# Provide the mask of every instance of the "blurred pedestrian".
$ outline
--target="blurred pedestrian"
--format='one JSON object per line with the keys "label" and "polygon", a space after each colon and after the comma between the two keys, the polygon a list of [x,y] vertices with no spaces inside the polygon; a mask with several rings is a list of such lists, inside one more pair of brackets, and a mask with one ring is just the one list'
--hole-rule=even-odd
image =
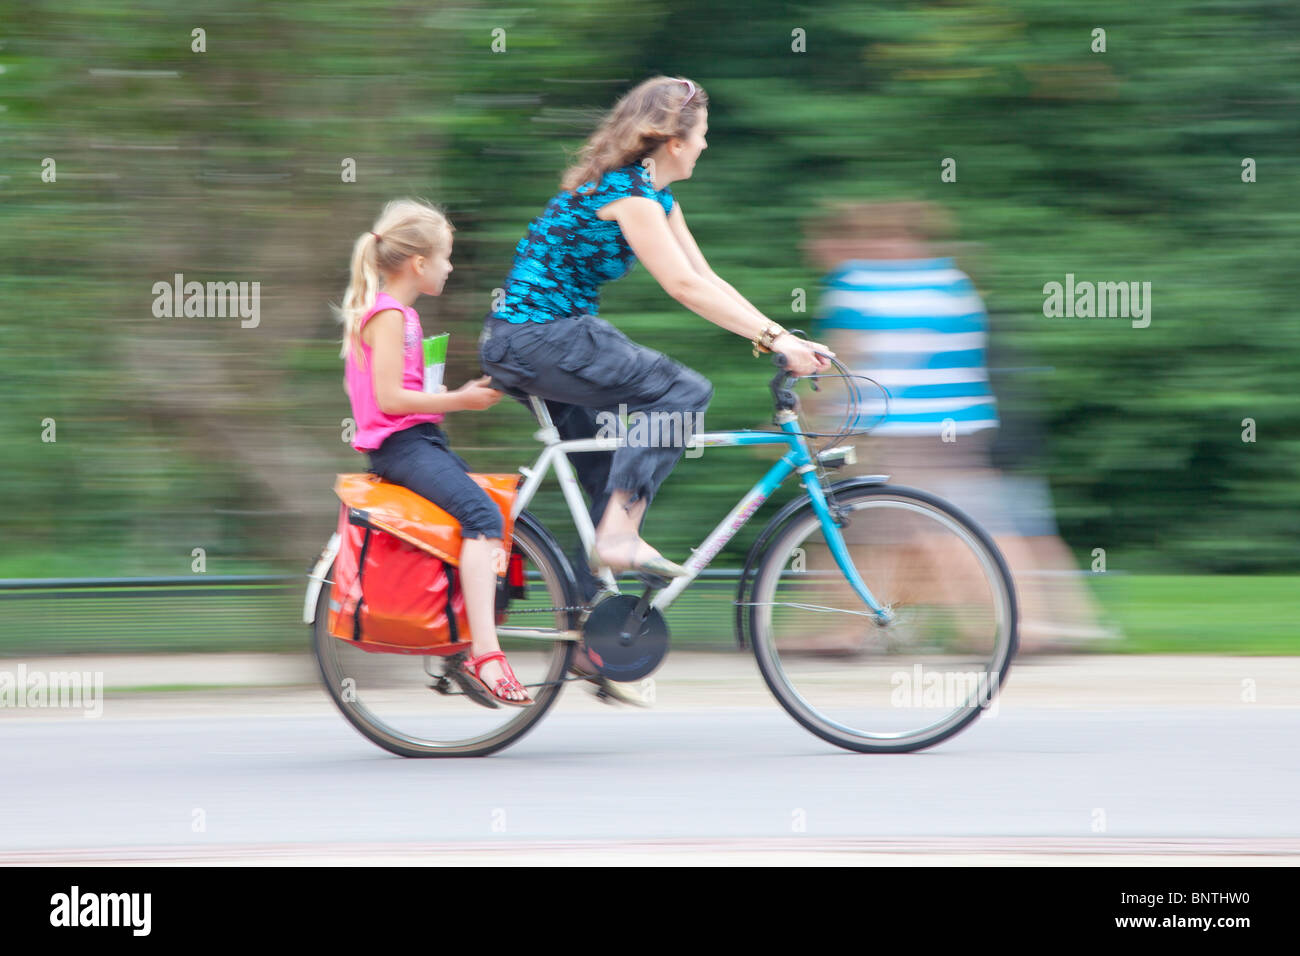
{"label": "blurred pedestrian", "polygon": [[[859,449],[858,472],[889,473],[891,483],[913,486],[949,500],[985,528],[1003,552],[1015,580],[1021,615],[1021,647],[1027,650],[1069,647],[1104,634],[1096,625],[1095,605],[1078,579],[1075,561],[1057,533],[1046,482],[1029,475],[1007,475],[993,466],[992,451],[1001,423],[987,368],[988,315],[972,281],[948,256],[936,255],[931,243],[952,231],[949,215],[932,202],[840,202],[812,222],[804,248],[825,274],[823,296],[816,323],[817,332],[849,368],[878,382],[889,392],[888,415],[882,422],[885,400],[866,382],[858,427],[876,423],[869,436],[854,439]],[[913,555],[908,574],[941,574],[939,555],[924,562]],[[953,579],[949,588],[954,594],[962,582]]]}

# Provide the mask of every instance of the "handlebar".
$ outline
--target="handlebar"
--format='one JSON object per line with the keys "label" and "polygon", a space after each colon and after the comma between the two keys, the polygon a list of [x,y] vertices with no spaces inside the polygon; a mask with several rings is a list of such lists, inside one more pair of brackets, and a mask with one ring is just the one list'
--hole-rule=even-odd
{"label": "handlebar", "polygon": [[[789,364],[787,356],[779,352],[773,352],[773,364],[782,369],[787,369]],[[829,361],[833,361],[829,354],[815,351],[814,354],[826,359]]]}
{"label": "handlebar", "polygon": [[[780,370],[772,380],[770,386],[777,410],[787,409],[792,410],[796,407],[796,400],[791,384],[799,377],[788,371],[789,363],[787,356],[779,352],[773,352],[773,362]],[[813,377],[809,379],[814,390],[818,390],[817,379]],[[833,362],[831,356],[817,351],[816,354]]]}
{"label": "handlebar", "polygon": [[[825,433],[804,431],[799,433],[811,437],[823,437],[833,439],[822,451],[836,447],[845,437],[858,434],[865,434],[888,417],[891,396],[884,386],[867,376],[851,372],[839,359],[824,353],[816,352],[827,360],[834,369],[833,373],[814,373],[807,376],[813,389],[819,390],[817,379],[824,377],[842,379],[848,388],[848,400],[843,421],[837,432]],[[773,353],[772,362],[779,370],[770,382],[769,386],[777,413],[783,410],[798,411],[798,406],[793,384],[800,377],[789,372],[789,361],[783,353]],[[858,380],[868,382],[879,390],[884,400],[884,411],[874,423],[866,428],[855,427],[861,402],[861,394]]]}

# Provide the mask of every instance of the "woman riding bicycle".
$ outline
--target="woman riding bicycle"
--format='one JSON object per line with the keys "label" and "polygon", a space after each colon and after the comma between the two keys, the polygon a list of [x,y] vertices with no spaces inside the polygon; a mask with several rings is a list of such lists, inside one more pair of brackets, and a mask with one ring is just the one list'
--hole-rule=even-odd
{"label": "woman riding bicycle", "polygon": [[[670,297],[707,320],[754,342],[756,348],[785,354],[792,373],[804,376],[828,367],[824,346],[797,338],[766,317],[710,268],[697,246],[668,185],[691,177],[698,156],[706,147],[708,95],[688,79],[656,76],[642,82],[618,101],[563,176],[560,190],[518,243],[501,302],[486,318],[480,349],[482,367],[497,387],[519,399],[531,394],[545,400],[562,439],[595,437],[599,410],[620,408],[660,421],[649,413],[702,414],[714,392],[707,378],[656,351],[637,344],[597,315],[600,283],[624,276],[639,259]],[[684,452],[683,442],[651,441],[644,446],[626,444],[611,453],[574,454],[573,463],[592,502],[591,515],[597,531],[592,564],[672,577],[687,573],[639,538],[639,527],[655,492]]]}

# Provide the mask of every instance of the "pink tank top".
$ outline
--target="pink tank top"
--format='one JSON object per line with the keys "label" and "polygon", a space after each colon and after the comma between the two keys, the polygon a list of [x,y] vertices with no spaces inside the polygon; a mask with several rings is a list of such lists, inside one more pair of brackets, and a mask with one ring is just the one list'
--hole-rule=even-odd
{"label": "pink tank top", "polygon": [[[376,449],[393,433],[424,422],[441,422],[445,416],[440,413],[412,413],[404,415],[391,415],[383,412],[376,401],[372,373],[373,368],[372,349],[363,341],[359,344],[365,360],[364,367],[356,363],[350,348],[345,359],[345,382],[356,424],[355,438],[352,447],[357,451],[366,452]],[[404,389],[422,392],[424,375],[422,344],[423,333],[418,314],[412,307],[404,306],[388,294],[380,291],[373,306],[360,320],[358,333],[375,313],[388,309],[398,309],[405,316],[402,383]]]}

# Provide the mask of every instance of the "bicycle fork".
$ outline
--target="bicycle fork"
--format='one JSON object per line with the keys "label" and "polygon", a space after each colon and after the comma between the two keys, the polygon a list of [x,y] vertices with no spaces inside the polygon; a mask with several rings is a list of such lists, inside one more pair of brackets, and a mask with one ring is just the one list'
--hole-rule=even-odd
{"label": "bicycle fork", "polygon": [[[894,613],[875,598],[854,565],[842,533],[839,516],[832,513],[804,438],[800,434],[793,462],[811,501],[814,512],[819,518],[823,534],[835,561],[857,595],[872,611],[877,624],[883,626],[894,622]],[[777,422],[783,431],[797,435],[799,431],[797,417],[793,412],[778,413]]]}

